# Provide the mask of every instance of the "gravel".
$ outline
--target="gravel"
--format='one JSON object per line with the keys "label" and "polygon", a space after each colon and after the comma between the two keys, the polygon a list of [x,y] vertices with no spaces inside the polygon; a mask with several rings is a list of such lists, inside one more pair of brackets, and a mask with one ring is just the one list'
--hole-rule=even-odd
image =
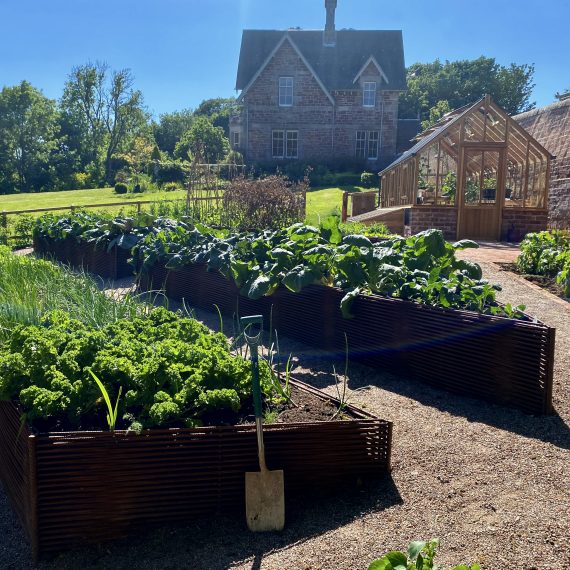
{"label": "gravel", "polygon": [[[253,535],[246,530],[244,521],[222,517],[181,528],[165,528],[134,536],[127,540],[67,553],[39,567],[63,569],[143,569],[278,569],[305,570],[328,569],[365,569],[374,558],[387,550],[406,547],[413,539],[440,537],[442,544],[438,561],[442,566],[478,560],[485,570],[556,570],[570,567],[570,494],[570,401],[569,397],[570,345],[570,304],[487,261],[482,263],[486,278],[503,285],[501,300],[525,304],[529,312],[557,330],[554,399],[556,414],[550,417],[536,417],[456,395],[362,366],[349,366],[349,401],[394,422],[393,473],[387,480],[354,489],[341,487],[333,497],[317,497],[292,505],[287,514],[287,527],[282,534]],[[331,362],[324,353],[281,338],[281,351],[295,354],[294,375],[336,396],[332,366],[342,369],[342,363]],[[29,548],[4,496],[0,491],[0,567],[14,569],[31,569]],[[196,315],[215,328],[218,317],[198,310]]]}

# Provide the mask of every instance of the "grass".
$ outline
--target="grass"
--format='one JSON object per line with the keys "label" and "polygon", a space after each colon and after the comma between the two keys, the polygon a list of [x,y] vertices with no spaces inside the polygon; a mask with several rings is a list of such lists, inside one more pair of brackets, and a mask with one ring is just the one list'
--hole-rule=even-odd
{"label": "grass", "polygon": [[113,188],[100,188],[98,189],[76,190],[53,192],[0,195],[0,212],[5,211],[23,210],[56,207],[82,206],[93,204],[103,204],[115,202],[134,202],[142,200],[151,200],[155,201],[167,199],[184,199],[187,193],[183,190],[171,192],[159,192],[136,194],[127,194],[119,195],[115,193]]}
{"label": "grass", "polygon": [[46,261],[24,256],[14,255],[5,248],[0,247],[0,339],[17,324],[38,324],[45,312],[57,309],[67,312],[72,317],[94,327],[101,327],[123,318],[132,318],[143,313],[146,307],[130,295],[122,298],[120,302],[100,290],[95,280],[84,274],[75,274],[66,269]]}
{"label": "grass", "polygon": [[306,219],[309,224],[318,224],[320,220],[334,214],[340,215],[342,206],[342,197],[343,191],[354,192],[367,191],[367,189],[355,186],[344,186],[346,187],[322,188],[311,189],[307,192]]}
{"label": "grass", "polygon": [[[134,202],[142,200],[150,200],[154,201],[178,199],[183,199],[186,195],[185,191],[163,192],[117,195],[112,187],[95,189],[23,194],[0,195],[0,212],[55,207],[61,207],[62,211],[72,205],[79,207],[87,205],[96,205],[117,202]],[[320,219],[336,213],[340,215],[342,204],[342,195],[343,191],[355,192],[364,191],[364,188],[353,186],[325,188],[311,189],[307,194],[307,222],[313,224],[318,223]],[[105,207],[106,211],[118,214],[120,209],[129,208],[117,206],[117,208]]]}

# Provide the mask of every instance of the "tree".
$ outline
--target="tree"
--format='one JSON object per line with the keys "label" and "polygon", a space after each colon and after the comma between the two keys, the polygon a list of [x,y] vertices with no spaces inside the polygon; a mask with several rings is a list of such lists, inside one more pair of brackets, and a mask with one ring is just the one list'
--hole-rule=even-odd
{"label": "tree", "polygon": [[223,128],[214,126],[207,117],[200,116],[195,118],[190,128],[182,137],[175,147],[175,156],[184,160],[194,160],[201,163],[216,163],[223,159],[228,153],[230,149],[229,141],[225,135]]}
{"label": "tree", "polygon": [[417,63],[410,66],[407,71],[408,91],[400,98],[400,118],[419,118],[423,121],[430,121],[430,110],[441,102],[447,101],[451,110],[473,103],[487,93],[510,114],[520,113],[533,108],[535,104],[530,99],[533,87],[534,66],[529,64],[504,66],[499,65],[494,58],[482,57],[475,59],[441,63],[439,59],[427,64]]}
{"label": "tree", "polygon": [[448,101],[439,101],[436,105],[430,109],[429,114],[429,119],[421,122],[422,129],[426,130],[427,129],[439,121],[444,115],[452,110],[449,105]]}
{"label": "tree", "polygon": [[4,87],[0,93],[0,193],[39,191],[52,188],[56,182],[56,168],[51,162],[61,145],[59,134],[58,115],[55,101],[49,99],[27,81],[22,81],[18,86]]}
{"label": "tree", "polygon": [[176,144],[181,138],[184,133],[190,129],[194,117],[193,113],[189,108],[184,110],[160,115],[159,122],[153,124],[153,128],[154,136],[160,150],[164,151],[173,157]]}
{"label": "tree", "polygon": [[112,158],[114,153],[125,149],[134,136],[146,127],[148,119],[144,111],[141,91],[133,89],[134,80],[131,71],[127,69],[110,72],[108,66],[104,63],[97,62],[75,67],[66,82],[61,103],[64,129],[68,135],[71,147],[78,152],[83,168],[93,171],[95,175],[103,178],[108,183],[112,183]]}
{"label": "tree", "polygon": [[226,137],[229,137],[229,120],[232,113],[236,106],[236,100],[233,96],[229,98],[221,98],[207,99],[202,101],[194,113],[195,116],[202,116],[209,117],[214,126],[218,126],[223,128]]}

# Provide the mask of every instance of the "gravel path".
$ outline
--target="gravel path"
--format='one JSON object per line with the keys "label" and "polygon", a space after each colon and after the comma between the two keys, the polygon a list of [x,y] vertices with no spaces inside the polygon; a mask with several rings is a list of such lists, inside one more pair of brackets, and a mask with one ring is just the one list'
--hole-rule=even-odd
{"label": "gravel path", "polygon": [[[557,415],[542,419],[454,395],[362,366],[350,365],[349,400],[394,423],[393,474],[388,480],[359,489],[339,489],[337,495],[326,500],[315,498],[293,506],[287,514],[287,529],[280,535],[255,535],[248,533],[243,522],[220,518],[184,528],[158,530],[120,542],[65,554],[40,568],[77,569],[217,569],[269,570],[364,569],[376,555],[390,549],[405,547],[411,540],[438,536],[442,542],[440,565],[479,560],[485,570],[560,570],[570,567],[570,427],[570,305],[487,262],[483,263],[486,278],[503,284],[502,300],[526,304],[527,311],[557,329],[554,400]],[[29,569],[29,549],[2,493],[0,493],[0,568]],[[282,351],[296,354],[295,375],[335,395],[331,361],[323,354],[282,338]],[[196,315],[215,327],[217,316],[199,311]]]}

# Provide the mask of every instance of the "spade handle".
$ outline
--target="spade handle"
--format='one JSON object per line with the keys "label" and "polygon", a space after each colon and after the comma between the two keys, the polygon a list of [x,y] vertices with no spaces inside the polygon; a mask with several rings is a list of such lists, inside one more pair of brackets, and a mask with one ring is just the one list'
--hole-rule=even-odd
{"label": "spade handle", "polygon": [[[243,318],[239,319],[244,331],[244,337],[250,349],[252,366],[252,386],[254,410],[255,414],[259,461],[261,472],[266,470],[262,423],[262,410],[261,391],[259,373],[258,348],[261,335],[261,327],[263,323],[263,318],[260,314]],[[259,332],[255,335],[250,335],[246,332],[249,326],[259,325]]]}

